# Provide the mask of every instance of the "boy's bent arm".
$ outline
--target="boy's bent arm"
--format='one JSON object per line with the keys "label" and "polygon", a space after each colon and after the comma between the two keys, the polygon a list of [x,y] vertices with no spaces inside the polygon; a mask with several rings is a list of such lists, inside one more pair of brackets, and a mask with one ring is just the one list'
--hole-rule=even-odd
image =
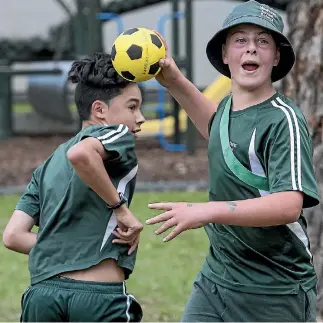
{"label": "boy's bent arm", "polygon": [[211,116],[217,111],[218,104],[205,97],[197,88],[194,84],[189,81],[182,73],[169,53],[167,43],[161,34],[157,32],[160,37],[163,41],[165,45],[167,53],[165,59],[160,60],[161,71],[155,76],[156,80],[162,85],[167,88],[169,92],[183,108],[204,138],[209,139],[208,127]]}
{"label": "boy's bent arm", "polygon": [[178,79],[176,83],[172,84],[168,89],[170,93],[183,108],[198,130],[206,140],[209,138],[208,130],[208,126],[211,116],[217,111],[218,104],[212,101],[203,95],[196,87],[196,86],[183,76]]}
{"label": "boy's bent arm", "polygon": [[120,199],[118,193],[111,180],[105,168],[103,161],[108,158],[108,154],[98,139],[92,137],[88,137],[75,145],[67,151],[67,157],[70,162],[81,179],[97,193],[104,201],[110,205],[114,205],[119,202]]}
{"label": "boy's bent arm", "polygon": [[25,254],[29,254],[31,250],[36,243],[37,237],[36,233],[31,232],[31,230],[35,224],[35,220],[25,212],[19,210],[15,210],[6,227],[3,233],[3,242],[6,248],[21,253]]}
{"label": "boy's bent arm", "polygon": [[[89,137],[74,145],[67,153],[67,157],[73,166],[76,172],[85,184],[86,184],[90,187],[109,205],[116,205],[120,200],[119,194],[113,184],[104,166],[104,160],[107,160],[109,154],[99,140],[93,137]],[[120,243],[129,242],[132,246],[129,251],[129,255],[139,243],[138,235],[142,231],[143,226],[127,207],[125,203],[118,208],[114,210],[114,212],[117,218],[117,222],[120,230],[114,234],[120,239],[116,239],[115,242]]]}

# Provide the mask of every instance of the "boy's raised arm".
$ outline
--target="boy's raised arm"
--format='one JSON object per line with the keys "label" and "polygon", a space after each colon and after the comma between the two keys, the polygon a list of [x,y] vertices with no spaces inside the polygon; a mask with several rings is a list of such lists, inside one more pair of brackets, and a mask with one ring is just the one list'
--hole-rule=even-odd
{"label": "boy's raised arm", "polygon": [[[170,93],[183,108],[204,138],[208,139],[209,136],[208,131],[208,126],[211,116],[217,111],[218,104],[205,97],[197,88],[197,87],[186,78],[179,69],[167,50],[167,58],[160,61],[161,71],[156,77],[156,80],[162,85],[167,88]],[[163,38],[163,40],[167,49],[167,45]],[[159,34],[161,38],[163,37]]]}

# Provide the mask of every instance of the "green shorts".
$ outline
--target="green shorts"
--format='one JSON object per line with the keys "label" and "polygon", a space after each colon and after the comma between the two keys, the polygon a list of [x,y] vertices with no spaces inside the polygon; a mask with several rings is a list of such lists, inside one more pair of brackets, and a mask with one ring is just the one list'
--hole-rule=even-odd
{"label": "green shorts", "polygon": [[30,286],[22,296],[22,307],[21,322],[64,322],[68,321],[73,322],[139,322],[142,318],[142,308],[132,295],[126,293],[125,283],[102,283],[82,281],[56,277]]}
{"label": "green shorts", "polygon": [[245,293],[231,290],[215,284],[200,273],[199,273],[194,283],[193,289],[183,314],[182,322],[316,322],[316,289],[312,289],[307,292],[300,289],[298,294],[282,295],[268,295]]}

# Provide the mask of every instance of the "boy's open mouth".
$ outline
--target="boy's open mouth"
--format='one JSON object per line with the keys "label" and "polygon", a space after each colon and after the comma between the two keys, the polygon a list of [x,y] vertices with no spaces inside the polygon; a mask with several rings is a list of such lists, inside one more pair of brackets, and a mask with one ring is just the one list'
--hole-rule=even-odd
{"label": "boy's open mouth", "polygon": [[136,129],[132,131],[133,136],[136,137],[139,135],[137,133],[141,131],[141,129],[140,129]]}
{"label": "boy's open mouth", "polygon": [[257,62],[251,61],[247,61],[242,64],[242,68],[247,71],[254,71],[258,69],[259,65]]}

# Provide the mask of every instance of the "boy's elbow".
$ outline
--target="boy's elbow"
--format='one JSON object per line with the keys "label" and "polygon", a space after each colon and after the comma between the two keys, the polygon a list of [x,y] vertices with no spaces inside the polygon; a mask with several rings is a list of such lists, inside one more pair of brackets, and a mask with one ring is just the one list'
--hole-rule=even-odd
{"label": "boy's elbow", "polygon": [[16,244],[17,235],[14,231],[10,230],[5,230],[2,237],[3,243],[6,248],[12,250],[16,249],[14,248]]}
{"label": "boy's elbow", "polygon": [[89,166],[94,161],[98,159],[102,160],[106,154],[102,145],[97,139],[93,138],[87,138],[73,146],[67,151],[66,156],[70,163],[75,167],[79,168],[85,166]]}
{"label": "boy's elbow", "polygon": [[285,216],[286,224],[294,223],[298,221],[299,217],[300,217],[301,211],[296,211],[294,212],[288,212]]}
{"label": "boy's elbow", "polygon": [[81,146],[76,146],[78,145],[71,147],[67,152],[66,154],[67,158],[72,165],[74,166],[87,164],[89,162],[89,158],[88,154],[85,149]]}
{"label": "boy's elbow", "polygon": [[289,203],[286,203],[286,206],[284,214],[285,214],[286,224],[297,222],[302,212],[303,204],[303,194],[300,192],[293,192],[295,193]]}

